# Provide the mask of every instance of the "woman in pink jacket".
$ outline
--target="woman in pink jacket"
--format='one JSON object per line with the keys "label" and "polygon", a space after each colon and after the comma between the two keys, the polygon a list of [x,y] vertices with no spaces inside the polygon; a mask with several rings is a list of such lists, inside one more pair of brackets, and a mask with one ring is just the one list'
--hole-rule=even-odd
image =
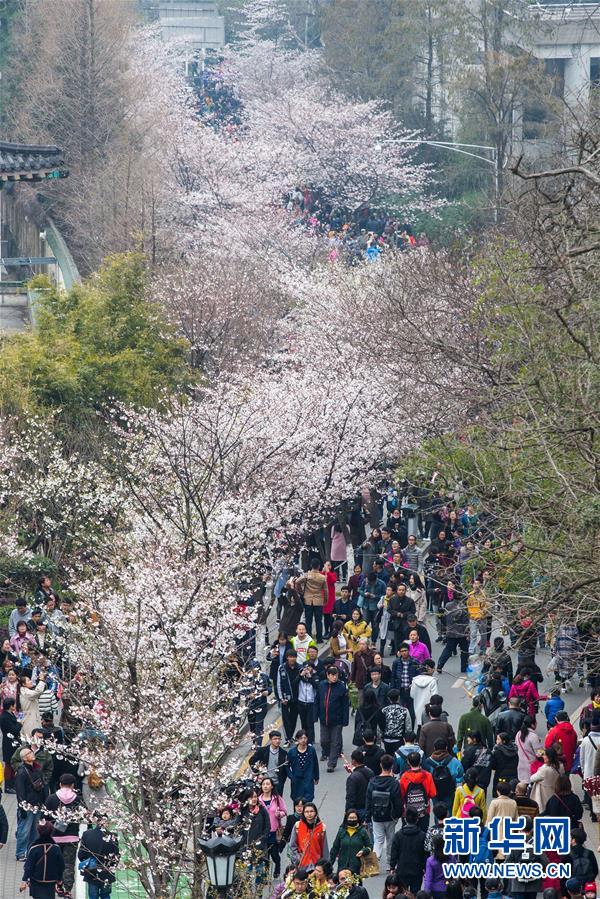
{"label": "woman in pink jacket", "polygon": [[524,670],[519,674],[514,677],[513,682],[508,695],[509,699],[516,697],[525,701],[527,708],[527,713],[532,720],[532,725],[535,729],[535,719],[538,701],[548,699],[546,695],[542,696],[539,694],[535,685],[531,680],[528,672]]}
{"label": "woman in pink jacket", "polygon": [[274,877],[278,878],[280,874],[280,851],[279,847],[287,817],[286,805],[282,797],[278,795],[274,788],[273,781],[268,776],[262,779],[259,802],[268,813],[270,825],[270,831],[267,843],[269,854],[274,864]]}

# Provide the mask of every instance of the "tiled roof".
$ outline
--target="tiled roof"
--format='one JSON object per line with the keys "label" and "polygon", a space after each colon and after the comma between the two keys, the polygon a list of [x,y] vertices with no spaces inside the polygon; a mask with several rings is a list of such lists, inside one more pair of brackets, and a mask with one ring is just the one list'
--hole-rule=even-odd
{"label": "tiled roof", "polygon": [[19,180],[39,180],[45,177],[50,172],[59,171],[64,178],[68,173],[65,167],[62,150],[55,146],[47,146],[18,144],[0,141],[0,180],[6,181]]}

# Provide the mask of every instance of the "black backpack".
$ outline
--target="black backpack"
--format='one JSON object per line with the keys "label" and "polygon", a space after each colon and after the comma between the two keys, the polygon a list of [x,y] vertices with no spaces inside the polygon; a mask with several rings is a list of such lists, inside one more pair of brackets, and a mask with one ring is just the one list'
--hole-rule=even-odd
{"label": "black backpack", "polygon": [[410,781],[407,786],[405,797],[405,803],[406,809],[413,809],[419,817],[423,816],[427,810],[428,800],[426,791],[422,783]]}
{"label": "black backpack", "polygon": [[436,788],[436,794],[439,799],[447,799],[452,795],[455,789],[455,781],[449,769],[450,757],[440,765],[435,765],[432,774],[433,781]]}
{"label": "black backpack", "polygon": [[392,820],[392,809],[391,792],[378,789],[374,789],[372,793],[372,820],[376,822],[382,822]]}

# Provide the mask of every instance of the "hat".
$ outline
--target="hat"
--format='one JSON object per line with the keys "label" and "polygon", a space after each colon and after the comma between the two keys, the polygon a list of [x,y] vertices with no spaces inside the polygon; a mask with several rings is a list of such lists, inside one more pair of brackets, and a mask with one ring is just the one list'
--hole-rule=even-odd
{"label": "hat", "polygon": [[584,885],[583,893],[584,892],[594,892],[595,895],[597,891],[597,890],[595,882],[589,882]]}

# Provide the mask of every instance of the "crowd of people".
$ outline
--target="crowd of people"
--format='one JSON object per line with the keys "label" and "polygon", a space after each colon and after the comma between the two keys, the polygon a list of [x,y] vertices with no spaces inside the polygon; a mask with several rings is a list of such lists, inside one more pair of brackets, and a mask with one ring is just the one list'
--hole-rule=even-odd
{"label": "crowd of people", "polygon": [[[243,831],[249,868],[258,896],[274,878],[273,898],[334,896],[368,897],[365,878],[376,872],[386,873],[383,899],[400,896],[428,899],[509,896],[515,898],[595,897],[598,865],[583,818],[586,805],[595,823],[600,812],[600,685],[596,663],[575,624],[534,623],[523,608],[516,621],[499,622],[497,602],[501,563],[511,556],[510,542],[494,532],[494,519],[480,511],[476,499],[462,505],[437,490],[434,482],[403,496],[403,489],[362,496],[344,516],[311,537],[302,571],[282,557],[272,576],[280,629],[265,666],[254,660],[250,663],[248,724],[255,740],[247,778],[235,786],[227,803],[217,808],[210,826],[218,833]],[[499,861],[503,854],[489,848],[491,823],[498,817],[516,820],[523,815],[527,834],[536,816],[567,816],[571,822],[570,861],[573,875],[568,879],[447,881],[442,866],[458,857],[445,854],[444,820],[477,818],[481,836],[477,855],[465,861]],[[440,691],[441,673],[454,656],[464,676],[469,707],[452,722]],[[341,767],[347,772],[342,820],[324,821],[317,805],[319,786]],[[576,727],[571,724],[564,700],[576,677],[589,679],[590,696]],[[546,645],[552,652],[545,676],[555,679],[546,693],[541,687],[544,677],[535,655]],[[273,698],[281,711],[281,725],[263,732]],[[560,856],[551,851],[532,861],[556,861]],[[355,565],[348,569],[349,543]],[[520,860],[519,849],[508,858]]]}
{"label": "crowd of people", "polygon": [[[66,625],[74,616],[72,601],[67,597],[60,598],[53,588],[50,576],[40,578],[31,604],[24,598],[18,598],[8,621],[8,634],[0,651],[2,678],[0,684],[3,779],[4,793],[16,795],[16,861],[23,864],[21,891],[28,889],[33,899],[53,899],[56,895],[71,899],[78,865],[87,887],[89,899],[109,899],[119,857],[118,837],[106,829],[107,822],[103,807],[107,795],[105,783],[95,770],[82,765],[80,747],[89,737],[74,711],[85,690],[80,675],[70,662]],[[5,809],[0,805],[0,846],[8,841],[9,823]]]}
{"label": "crowd of people", "polygon": [[[291,217],[293,224],[325,239],[328,247],[328,258],[330,262],[341,260],[349,264],[375,261],[389,249],[403,250],[430,246],[425,232],[417,232],[410,222],[403,221],[385,211],[374,211],[366,203],[352,210],[325,196],[317,186],[300,184],[281,199]],[[239,140],[240,133],[245,128],[242,103],[236,93],[228,76],[223,58],[212,53],[202,64],[196,62],[191,65],[190,78],[198,103],[198,115],[206,125],[227,134],[232,140]]]}

